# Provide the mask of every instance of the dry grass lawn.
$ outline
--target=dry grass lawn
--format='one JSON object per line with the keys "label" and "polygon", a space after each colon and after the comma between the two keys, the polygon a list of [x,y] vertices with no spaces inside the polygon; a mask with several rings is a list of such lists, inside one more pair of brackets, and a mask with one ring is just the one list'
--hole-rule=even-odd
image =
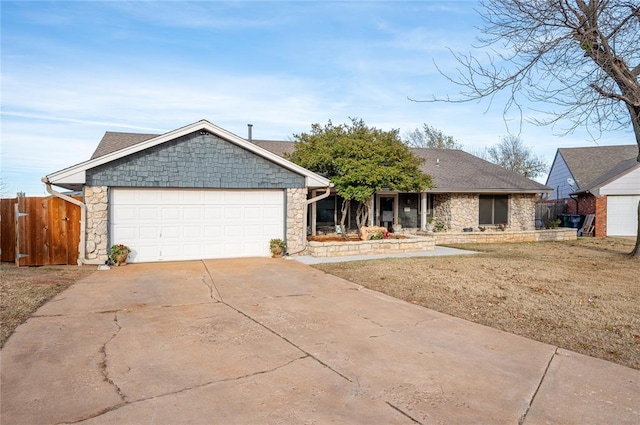
{"label": "dry grass lawn", "polygon": [[17,267],[12,263],[0,263],[0,347],[3,347],[6,341],[13,332],[15,328],[28,319],[39,307],[78,280],[96,271],[95,267],[60,266],[38,267]]}
{"label": "dry grass lawn", "polygon": [[525,243],[515,244],[463,245],[456,248],[480,251],[479,255],[376,260],[318,265],[317,268],[380,292],[448,314],[543,342],[635,368],[640,370],[640,261],[629,259],[625,254],[632,251],[634,240],[620,238],[583,238],[574,242]]}

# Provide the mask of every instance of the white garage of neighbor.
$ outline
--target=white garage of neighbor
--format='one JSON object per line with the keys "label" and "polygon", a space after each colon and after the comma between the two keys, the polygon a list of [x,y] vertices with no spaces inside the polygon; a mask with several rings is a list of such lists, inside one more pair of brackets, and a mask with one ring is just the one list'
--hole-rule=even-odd
{"label": "white garage of neighbor", "polygon": [[611,195],[607,197],[607,236],[635,236],[637,232],[638,204],[640,201],[640,195],[634,196],[617,196]]}

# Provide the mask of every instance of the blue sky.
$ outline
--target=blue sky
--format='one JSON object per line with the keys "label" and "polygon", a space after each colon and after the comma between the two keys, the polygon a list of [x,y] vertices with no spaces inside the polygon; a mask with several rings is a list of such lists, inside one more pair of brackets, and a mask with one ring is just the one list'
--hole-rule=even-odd
{"label": "blue sky", "polygon": [[[3,197],[23,190],[29,195],[45,195],[41,177],[88,159],[105,131],[161,133],[204,119],[244,137],[250,122],[256,139],[289,140],[293,134],[309,130],[312,123],[347,122],[350,117],[362,118],[368,125],[407,132],[427,123],[456,138],[470,153],[498,143],[507,132],[501,99],[461,104],[415,103],[407,99],[450,95],[455,97],[460,91],[437,72],[434,61],[447,73],[456,67],[448,48],[458,52],[470,52],[480,19],[473,1],[351,2],[149,2],[129,1],[83,2],[1,1],[1,148]],[[551,164],[556,148],[594,145],[585,131],[559,137],[560,130],[523,123],[520,137]],[[631,130],[605,135],[598,144],[633,144]],[[512,133],[520,131],[518,116],[506,116]]]}

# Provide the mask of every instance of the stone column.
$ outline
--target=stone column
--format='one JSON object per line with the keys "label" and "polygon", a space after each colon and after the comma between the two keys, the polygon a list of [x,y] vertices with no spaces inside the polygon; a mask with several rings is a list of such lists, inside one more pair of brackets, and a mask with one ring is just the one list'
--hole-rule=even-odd
{"label": "stone column", "polygon": [[287,191],[287,206],[286,235],[288,251],[291,252],[299,251],[304,247],[306,235],[306,220],[304,214],[304,205],[307,198],[307,188],[289,188]]}
{"label": "stone column", "polygon": [[107,186],[85,186],[84,193],[84,202],[86,205],[86,211],[85,246],[87,259],[97,259],[106,261],[108,257],[108,219],[107,215],[108,197],[108,191]]}

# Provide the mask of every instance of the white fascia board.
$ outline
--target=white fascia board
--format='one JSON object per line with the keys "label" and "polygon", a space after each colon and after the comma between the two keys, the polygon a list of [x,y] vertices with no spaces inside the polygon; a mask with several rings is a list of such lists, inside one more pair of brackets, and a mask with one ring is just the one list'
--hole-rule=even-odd
{"label": "white fascia board", "polygon": [[331,185],[330,181],[323,177],[266,150],[240,137],[205,120],[199,121],[137,144],[73,166],[51,174],[46,177],[52,184],[61,183],[86,184],[86,170],[93,168],[130,155],[195,132],[204,130],[239,146],[283,167],[303,176],[308,187],[326,187]]}

